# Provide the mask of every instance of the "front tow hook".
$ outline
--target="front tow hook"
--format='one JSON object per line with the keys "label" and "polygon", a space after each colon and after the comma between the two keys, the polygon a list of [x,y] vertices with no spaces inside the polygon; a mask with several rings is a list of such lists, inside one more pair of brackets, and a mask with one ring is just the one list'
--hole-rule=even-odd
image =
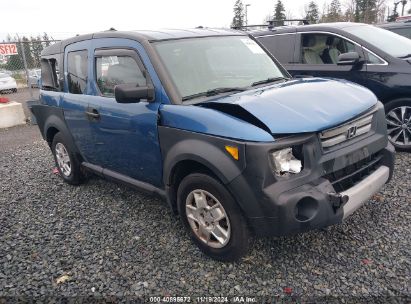
{"label": "front tow hook", "polygon": [[342,195],[338,193],[328,193],[328,196],[332,206],[335,212],[343,205],[348,202],[349,198],[347,195]]}

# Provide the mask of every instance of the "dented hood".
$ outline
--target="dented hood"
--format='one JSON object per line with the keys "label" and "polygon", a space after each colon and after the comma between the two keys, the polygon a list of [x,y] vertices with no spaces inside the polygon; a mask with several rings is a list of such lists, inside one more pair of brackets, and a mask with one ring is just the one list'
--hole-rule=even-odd
{"label": "dented hood", "polygon": [[[215,109],[223,111],[235,116],[237,105],[260,121],[274,134],[285,134],[320,131],[340,124],[353,118],[366,111],[377,103],[377,98],[372,92],[365,88],[348,81],[317,78],[309,78],[290,81],[232,95],[222,98],[212,100],[210,106]],[[230,110],[228,105],[233,105]]]}

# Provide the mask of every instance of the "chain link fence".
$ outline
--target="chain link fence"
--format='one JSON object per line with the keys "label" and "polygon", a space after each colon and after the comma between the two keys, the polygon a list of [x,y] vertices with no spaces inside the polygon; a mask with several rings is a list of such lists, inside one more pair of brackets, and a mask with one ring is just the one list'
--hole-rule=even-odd
{"label": "chain link fence", "polygon": [[[39,37],[37,38],[28,38],[24,37],[21,39],[16,39],[5,42],[0,42],[0,76],[6,77],[5,74],[13,78],[16,83],[16,88],[10,88],[11,91],[16,91],[21,88],[30,88],[30,95],[32,96],[31,89],[39,86],[40,76],[40,67],[41,53],[43,49],[59,41],[57,40],[46,40]],[[0,80],[0,91],[1,87],[1,78]]]}

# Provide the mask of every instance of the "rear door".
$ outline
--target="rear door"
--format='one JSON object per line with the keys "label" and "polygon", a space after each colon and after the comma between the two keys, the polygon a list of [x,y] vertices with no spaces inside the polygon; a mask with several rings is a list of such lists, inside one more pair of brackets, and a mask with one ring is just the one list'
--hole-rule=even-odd
{"label": "rear door", "polygon": [[89,98],[90,83],[89,78],[90,71],[89,60],[89,51],[91,43],[90,40],[79,42],[66,46],[64,54],[64,94],[62,100],[62,105],[66,122],[68,127],[77,147],[85,160],[91,163],[99,164],[98,156],[95,152],[94,145],[95,139],[91,131],[91,126],[87,113]]}

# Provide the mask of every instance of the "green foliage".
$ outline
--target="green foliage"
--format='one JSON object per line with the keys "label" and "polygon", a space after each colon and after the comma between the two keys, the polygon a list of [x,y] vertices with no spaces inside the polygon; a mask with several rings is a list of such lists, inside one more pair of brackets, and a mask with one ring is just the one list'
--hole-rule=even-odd
{"label": "green foliage", "polygon": [[355,19],[356,22],[373,23],[377,22],[378,18],[378,12],[377,1],[379,0],[356,0]]}
{"label": "green foliage", "polygon": [[245,24],[245,19],[244,6],[241,0],[236,0],[235,4],[233,9],[234,15],[231,26],[234,27],[243,27]]}
{"label": "green foliage", "polygon": [[281,26],[279,25],[284,25],[284,21],[281,21],[286,19],[285,11],[285,7],[281,0],[278,0],[275,6],[274,13],[274,20],[277,20],[276,25]]}
{"label": "green foliage", "polygon": [[[43,49],[43,45],[41,41],[43,39],[39,36],[38,36],[35,38],[31,37],[31,47],[33,58],[33,63],[35,67],[40,67],[40,65],[41,53]],[[49,42],[48,42],[46,43],[51,43]]]}
{"label": "green foliage", "polygon": [[319,21],[320,17],[318,5],[313,1],[312,1],[308,4],[308,8],[306,18],[311,24],[316,23]]}
{"label": "green foliage", "polygon": [[328,21],[331,22],[337,22],[342,20],[342,13],[341,4],[339,0],[332,0],[332,1],[329,8],[328,15]]}

